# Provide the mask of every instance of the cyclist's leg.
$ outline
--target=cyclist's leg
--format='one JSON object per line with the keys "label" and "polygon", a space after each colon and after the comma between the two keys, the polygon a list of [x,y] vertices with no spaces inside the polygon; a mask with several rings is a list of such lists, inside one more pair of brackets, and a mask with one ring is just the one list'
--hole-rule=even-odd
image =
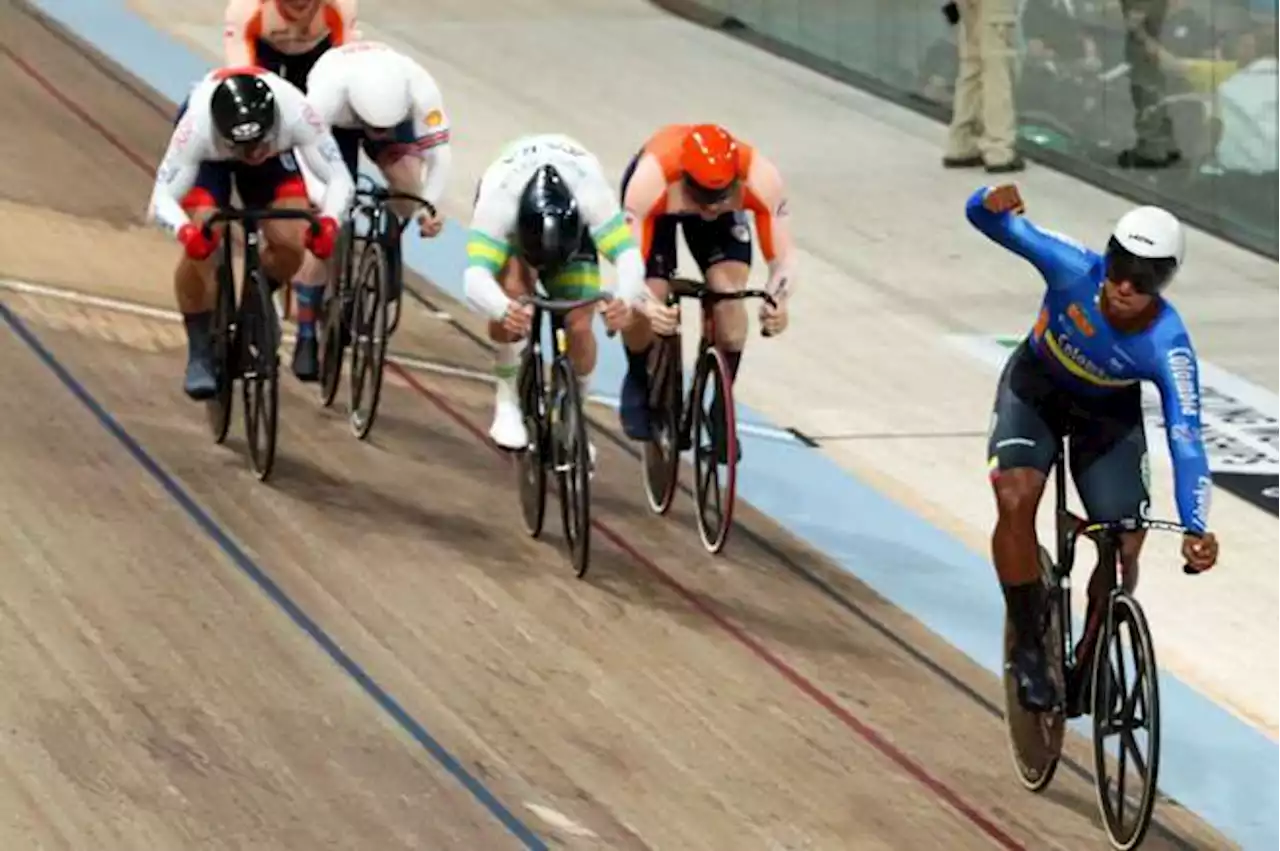
{"label": "cyclist's leg", "polygon": [[[652,435],[648,402],[648,363],[655,336],[647,317],[637,315],[634,320],[621,334],[627,357],[627,368],[620,391],[620,419],[625,435],[632,440],[649,441]],[[676,268],[677,252],[676,234],[678,219],[672,216],[664,216],[655,223],[649,253],[646,262],[646,284],[654,299],[665,300],[668,292],[668,283]],[[627,187],[639,158],[637,153],[624,172],[619,197],[625,198]]]}
{"label": "cyclist's leg", "polygon": [[989,474],[997,505],[998,517],[992,537],[992,556],[1006,602],[1007,616],[1014,629],[1015,645],[1011,660],[1021,702],[1029,709],[1043,710],[1055,705],[1057,697],[1048,676],[1041,636],[1043,589],[1040,577],[1035,519],[1048,474],[1057,454],[1056,415],[1034,399],[1047,398],[1031,392],[1038,383],[1036,369],[1023,345],[1016,350],[1002,372],[996,394],[988,440]]}
{"label": "cyclist's leg", "polygon": [[[305,183],[291,152],[285,152],[257,166],[242,166],[237,169],[236,183],[240,195],[246,207],[307,210],[311,207]],[[278,290],[282,283],[296,279],[306,253],[305,242],[307,223],[302,220],[264,221],[261,226],[262,236],[261,265],[271,292]],[[308,341],[303,339],[300,332],[292,366],[297,377],[304,381],[314,380],[318,373],[314,335]],[[299,303],[299,325],[311,316],[304,317],[304,307]]]}
{"label": "cyclist's leg", "polygon": [[[1117,396],[1074,416],[1071,443],[1072,473],[1088,518],[1099,522],[1146,516],[1149,508],[1149,464],[1139,388],[1135,386],[1121,391]],[[1076,649],[1077,659],[1084,660],[1091,656],[1099,624],[1100,607],[1110,579],[1097,564],[1090,579],[1085,628]],[[1124,586],[1131,591],[1136,587],[1138,576],[1138,559],[1145,537],[1145,531],[1122,534],[1120,560]]]}
{"label": "cyclist's leg", "polygon": [[[602,286],[597,248],[590,234],[584,234],[581,245],[568,264],[546,284],[547,292],[555,299],[571,300],[592,297],[599,293]],[[590,384],[597,360],[597,349],[593,326],[593,318],[599,309],[598,303],[569,312],[565,318],[565,326],[568,339],[568,354],[578,383],[580,399],[585,402],[590,390]],[[588,448],[592,464],[596,455],[594,444],[588,442]]]}
{"label": "cyclist's leg", "polygon": [[[415,194],[419,194],[419,185],[424,165],[421,146],[414,140],[415,132],[414,121],[409,120],[394,128],[391,139],[372,139],[365,137],[363,147],[369,158],[383,174],[390,190]],[[401,227],[417,212],[418,206],[411,201],[399,200],[389,204]],[[395,258],[396,273],[390,282],[390,294],[393,300],[400,297],[403,279],[398,252]]]}
{"label": "cyclist's leg", "polygon": [[[316,336],[316,318],[322,302],[324,291],[336,271],[335,257],[322,261],[309,251],[304,251],[304,257],[293,282],[297,305],[296,318],[298,341],[294,351],[292,368],[296,376],[305,380],[304,376],[318,375],[318,342]],[[332,132],[338,145],[344,164],[354,181],[356,175],[360,138],[359,131],[335,127]],[[309,205],[317,209],[325,188],[315,179],[307,184]]]}
{"label": "cyclist's leg", "polygon": [[[206,260],[196,261],[182,254],[176,269],[174,280],[176,301],[184,320],[188,341],[188,361],[184,378],[184,390],[192,399],[210,399],[216,391],[212,338],[213,314],[217,295],[216,270],[222,248],[218,247]],[[229,203],[231,191],[231,170],[225,163],[207,162],[200,166],[195,185],[183,199],[183,207],[194,223],[201,223],[220,207]],[[227,238],[226,227],[218,225],[219,239]]]}
{"label": "cyclist's leg", "polygon": [[[489,325],[489,337],[495,344],[495,364],[496,388],[494,416],[489,435],[499,447],[512,450],[524,449],[530,439],[524,425],[517,383],[520,360],[526,340],[507,331],[500,323],[491,321]],[[534,277],[531,269],[522,261],[513,256],[508,257],[496,277],[508,297],[515,298],[532,293]]]}
{"label": "cyclist's leg", "polygon": [[[752,261],[752,234],[746,214],[729,212],[710,221],[691,216],[683,222],[685,240],[710,289],[724,293],[738,292],[746,288]],[[723,301],[715,307],[718,340],[714,341],[727,358],[732,378],[736,380],[748,330],[746,306],[742,300]]]}

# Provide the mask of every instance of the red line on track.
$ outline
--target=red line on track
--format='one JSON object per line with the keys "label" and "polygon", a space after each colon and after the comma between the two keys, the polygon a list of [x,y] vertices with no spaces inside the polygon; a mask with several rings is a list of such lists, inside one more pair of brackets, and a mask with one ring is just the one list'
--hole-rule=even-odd
{"label": "red line on track", "polygon": [[[740,627],[724,616],[638,549],[625,536],[598,519],[591,519],[592,527],[655,576],[658,580],[803,693],[939,799],[946,803],[1000,846],[1011,851],[1025,851],[1025,847],[940,780],[848,710],[834,698]],[[412,374],[397,364],[387,362],[387,366],[411,388],[441,410],[448,417],[510,463],[509,456],[492,446],[483,429],[457,410],[445,397],[428,389]]]}

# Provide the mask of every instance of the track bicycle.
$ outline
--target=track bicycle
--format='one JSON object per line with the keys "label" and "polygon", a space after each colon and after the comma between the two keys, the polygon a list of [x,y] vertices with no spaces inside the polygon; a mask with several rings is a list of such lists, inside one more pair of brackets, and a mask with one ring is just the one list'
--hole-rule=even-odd
{"label": "track bicycle", "polygon": [[[1023,709],[1018,699],[1016,682],[1009,667],[1014,635],[1012,624],[1006,619],[1004,644],[1006,728],[1015,769],[1022,784],[1030,791],[1041,792],[1049,785],[1059,764],[1067,720],[1087,714],[1091,716],[1095,789],[1103,823],[1113,848],[1126,851],[1140,845],[1149,827],[1155,803],[1160,751],[1160,715],[1158,674],[1151,632],[1141,605],[1120,579],[1120,540],[1122,533],[1149,530],[1187,533],[1179,523],[1132,517],[1110,522],[1093,522],[1077,516],[1067,508],[1065,447],[1061,439],[1054,469],[1056,558],[1039,546],[1039,568],[1045,591],[1043,639],[1051,679],[1062,701],[1052,710],[1040,714]],[[1078,659],[1073,648],[1070,579],[1077,541],[1083,535],[1097,544],[1100,569],[1106,579],[1105,604],[1097,606],[1084,634],[1095,636]],[[1136,773],[1136,789],[1125,789],[1128,768]],[[1190,565],[1183,565],[1184,573],[1197,573]],[[1107,746],[1115,739],[1114,751]]]}
{"label": "track bicycle", "polygon": [[251,466],[260,482],[268,479],[273,469],[278,435],[279,375],[278,347],[281,335],[270,286],[260,260],[261,221],[297,219],[308,221],[313,236],[320,233],[320,222],[310,211],[290,209],[246,209],[227,207],[215,211],[201,226],[204,237],[211,240],[215,224],[239,222],[244,232],[243,274],[237,303],[234,270],[233,243],[229,233],[223,235],[223,245],[216,271],[217,289],[212,330],[216,392],[205,404],[208,422],[216,444],[222,444],[228,433],[233,402],[233,385],[239,379],[242,389],[246,439]]}
{"label": "track bicycle", "polygon": [[[369,182],[367,187],[357,186],[351,210],[340,236],[335,271],[321,306],[322,327],[319,340],[321,404],[329,408],[338,392],[345,349],[350,344],[349,393],[349,424],[353,434],[362,441],[369,434],[377,415],[389,337],[396,329],[400,320],[403,292],[401,237],[406,221],[401,221],[390,205],[395,201],[408,201],[425,208],[434,216],[436,211],[428,200],[412,194],[392,191],[377,185],[363,173],[360,180]],[[362,234],[357,230],[358,216],[368,222]]]}
{"label": "track bicycle", "polygon": [[[611,299],[612,293],[602,292],[586,299],[556,300],[536,295],[520,297],[516,302],[534,306],[528,345],[522,355],[517,382],[518,392],[529,443],[517,456],[522,514],[528,534],[537,539],[544,526],[548,472],[554,472],[557,481],[562,524],[572,564],[579,579],[585,576],[590,566],[590,494],[591,462],[586,420],[578,382],[568,355],[568,335],[564,323],[565,315],[576,309]],[[542,318],[549,315],[553,348],[548,377],[542,347]]]}
{"label": "track bicycle", "polygon": [[[714,344],[717,334],[714,306],[723,301],[758,298],[775,307],[776,300],[765,290],[754,289],[725,293],[712,291],[704,282],[679,277],[670,280],[666,305],[677,306],[682,298],[695,299],[700,303],[702,321],[692,382],[685,393],[681,332],[658,339],[649,356],[649,407],[654,436],[643,444],[642,470],[647,501],[654,514],[665,514],[671,506],[678,483],[681,452],[692,447],[697,525],[704,548],[713,555],[722,551],[729,535],[736,498],[736,471],[741,452],[738,444],[732,377],[726,357]],[[722,484],[720,468],[725,468]]]}

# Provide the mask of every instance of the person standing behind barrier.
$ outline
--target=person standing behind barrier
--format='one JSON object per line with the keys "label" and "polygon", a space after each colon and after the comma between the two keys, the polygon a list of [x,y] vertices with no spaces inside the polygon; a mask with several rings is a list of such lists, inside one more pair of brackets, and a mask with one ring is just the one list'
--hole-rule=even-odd
{"label": "person standing behind barrier", "polygon": [[1120,0],[1126,21],[1125,58],[1130,67],[1130,85],[1134,111],[1135,145],[1119,154],[1117,164],[1122,168],[1154,169],[1172,165],[1182,158],[1175,144],[1172,122],[1166,105],[1166,79],[1160,64],[1159,41],[1168,9],[1168,0]]}
{"label": "person standing behind barrier", "polygon": [[948,147],[942,163],[949,168],[984,167],[989,173],[1020,172],[1026,165],[1016,151],[1016,119],[1013,94],[1014,33],[1018,0],[957,0],[944,6],[944,13],[953,25],[959,24],[959,73],[956,81]]}

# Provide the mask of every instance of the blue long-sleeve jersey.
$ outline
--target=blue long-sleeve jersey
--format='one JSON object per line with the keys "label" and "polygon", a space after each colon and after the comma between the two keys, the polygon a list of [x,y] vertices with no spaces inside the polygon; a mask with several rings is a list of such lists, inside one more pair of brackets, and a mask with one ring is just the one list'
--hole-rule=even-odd
{"label": "blue long-sleeve jersey", "polygon": [[1201,433],[1200,391],[1197,359],[1183,320],[1171,304],[1162,300],[1157,318],[1144,330],[1129,334],[1116,331],[1101,314],[1099,301],[1105,274],[1105,258],[1066,237],[1039,228],[1016,213],[993,214],[982,205],[989,188],[983,187],[967,200],[966,218],[987,237],[1032,263],[1042,275],[1047,286],[1038,317],[1027,338],[1032,349],[1048,365],[1050,373],[1065,390],[1091,396],[1103,395],[1147,379],[1159,389],[1174,471],[1176,499],[1181,524],[1199,533],[1207,529],[1212,480]]}

